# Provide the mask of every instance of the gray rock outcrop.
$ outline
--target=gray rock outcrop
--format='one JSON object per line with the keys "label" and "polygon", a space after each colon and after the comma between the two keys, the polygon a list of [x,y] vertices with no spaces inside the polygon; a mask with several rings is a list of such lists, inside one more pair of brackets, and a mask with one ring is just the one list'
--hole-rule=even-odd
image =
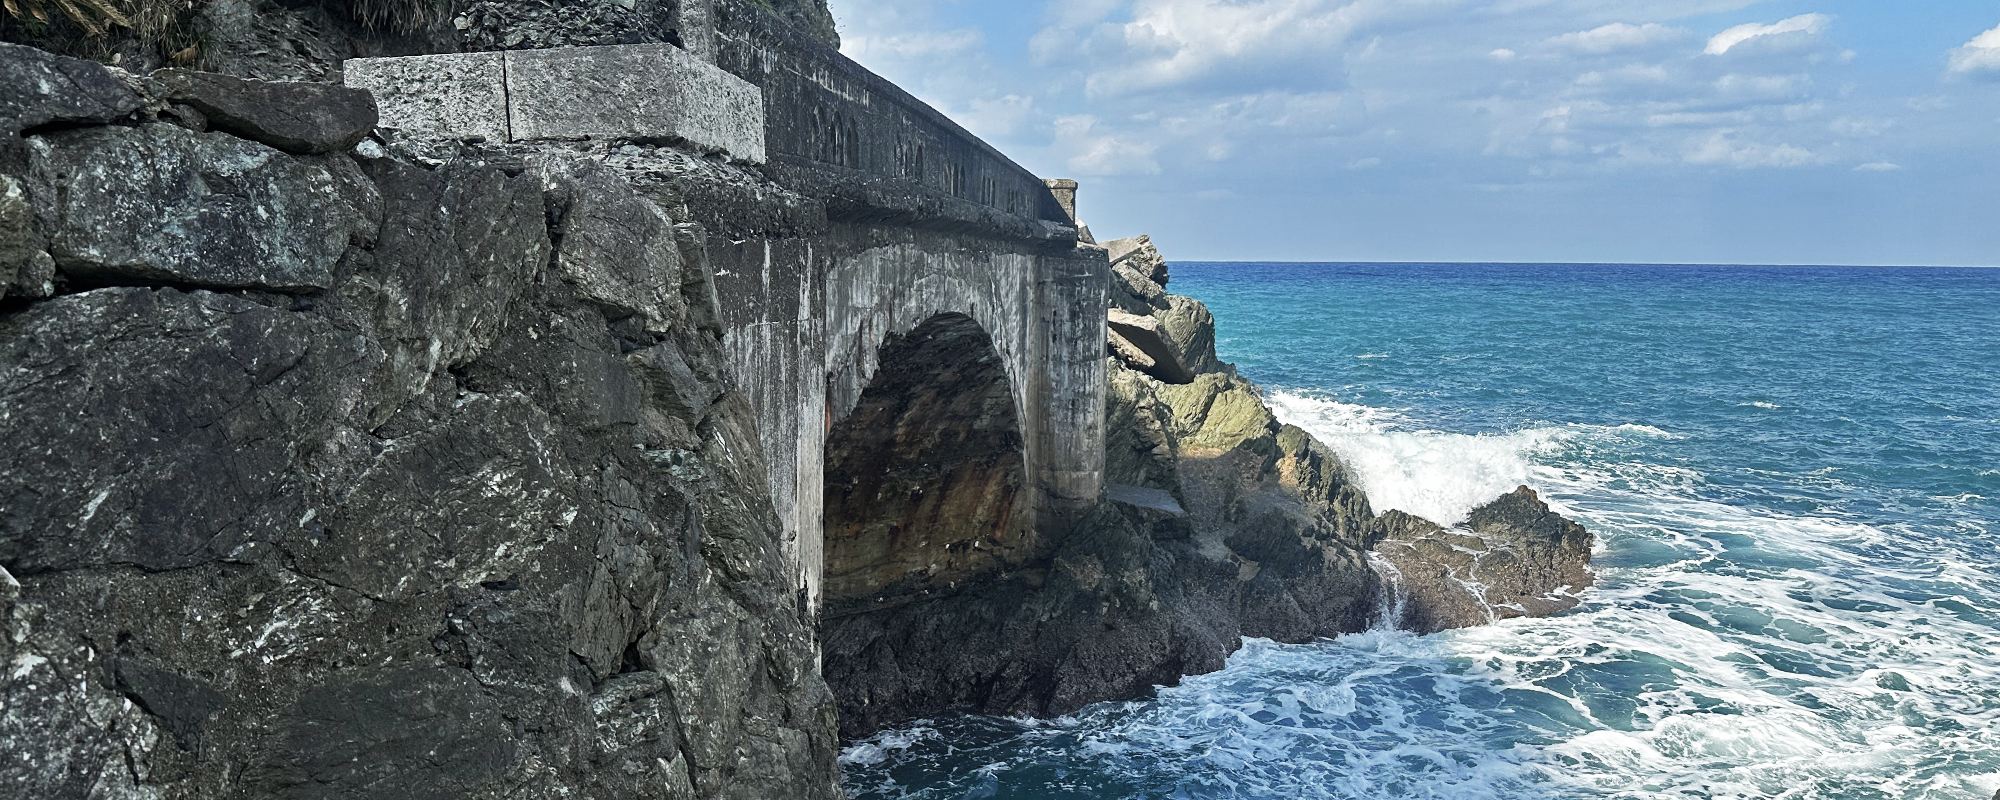
{"label": "gray rock outcrop", "polygon": [[1594,538],[1581,526],[1551,511],[1530,488],[1524,486],[1472,511],[1465,525],[1448,529],[1396,510],[1378,517],[1370,537],[1376,539],[1374,550],[1392,567],[1390,581],[1401,596],[1396,627],[1424,633],[1485,624],[1512,617],[1541,617],[1576,607],[1579,593],[1595,583],[1588,565]]}
{"label": "gray rock outcrop", "polygon": [[106,122],[123,117],[141,106],[141,99],[99,64],[19,45],[0,43],[0,85],[7,88],[0,95],[0,137],[9,137],[21,131],[53,122]]}
{"label": "gray rock outcrop", "polygon": [[319,163],[291,158],[273,148],[219,133],[199,134],[170,124],[137,127],[103,126],[55,133],[30,139],[32,194],[46,199],[41,214],[52,257],[66,275],[92,283],[151,282],[211,288],[258,288],[282,291],[330,289],[333,268],[363,220],[359,211],[345,202],[332,169],[354,170],[352,161]]}
{"label": "gray rock outcrop", "polygon": [[171,68],[151,75],[168,90],[164,99],[191,107],[202,115],[208,127],[298,155],[349,150],[374,130],[378,116],[375,101],[368,92],[341,86],[310,82],[273,82]]}
{"label": "gray rock outcrop", "polygon": [[47,291],[7,295],[0,316],[0,732],[0,781],[12,796],[44,798],[647,797],[836,797],[834,702],[815,668],[814,638],[785,563],[750,409],[727,371],[702,235],[588,161],[543,152],[499,170],[475,154],[425,165],[379,147],[299,156],[219,131],[204,134],[131,116],[114,125],[30,132],[22,150],[0,158],[0,252],[16,286],[45,269]]}

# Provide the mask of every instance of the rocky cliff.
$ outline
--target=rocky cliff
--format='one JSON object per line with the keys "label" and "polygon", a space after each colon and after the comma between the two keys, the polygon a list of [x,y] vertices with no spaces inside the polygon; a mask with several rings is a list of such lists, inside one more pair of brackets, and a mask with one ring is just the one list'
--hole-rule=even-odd
{"label": "rocky cliff", "polygon": [[249,84],[198,74],[122,80],[97,65],[6,44],[0,51],[0,399],[0,779],[16,797],[835,797],[833,706],[779,544],[751,413],[726,369],[703,237],[595,161],[556,153],[417,156],[362,139],[375,123],[367,93],[313,84]]}
{"label": "rocky cliff", "polygon": [[1183,676],[1217,670],[1246,636],[1301,643],[1382,625],[1427,632],[1573,608],[1574,594],[1589,585],[1590,534],[1553,512],[1525,487],[1473,512],[1469,525],[1449,529],[1395,510],[1378,516],[1338,456],[1304,430],[1277,421],[1256,387],[1216,357],[1214,319],[1200,301],[1166,292],[1170,267],[1146,237],[1108,242],[1112,289],[1108,308],[1105,496],[1095,509],[999,575],[973,578],[941,558],[926,583],[878,593],[861,604],[828,607],[821,626],[825,674],[838,699],[843,736],[861,736],[894,723],[950,711],[1047,716],[1070,712],[1095,701],[1137,697]]}

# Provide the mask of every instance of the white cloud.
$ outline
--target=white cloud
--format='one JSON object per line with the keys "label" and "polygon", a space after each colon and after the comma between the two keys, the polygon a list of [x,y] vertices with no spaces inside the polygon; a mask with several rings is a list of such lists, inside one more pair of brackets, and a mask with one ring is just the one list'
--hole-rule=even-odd
{"label": "white cloud", "polygon": [[1949,69],[1951,73],[1961,74],[2000,71],[2000,26],[1981,34],[1966,44],[1952,51]]}
{"label": "white cloud", "polygon": [[1875,137],[1881,135],[1897,123],[1894,119],[1866,117],[1862,118],[1850,117],[1838,117],[1830,123],[1829,128],[1836,134],[1847,137]]}
{"label": "white cloud", "polygon": [[972,100],[969,104],[969,110],[950,115],[969,130],[984,138],[992,138],[1012,136],[1031,126],[1039,114],[1033,98],[1016,94],[1011,94],[996,98],[984,98]]}
{"label": "white cloud", "polygon": [[1131,137],[1102,131],[1098,118],[1091,115],[1069,115],[1054,120],[1056,148],[1067,157],[1065,163],[1072,173],[1085,176],[1140,174],[1156,174],[1162,171],[1155,156],[1159,146]]}
{"label": "white cloud", "polygon": [[984,45],[984,35],[974,28],[946,31],[921,31],[884,36],[850,35],[843,37],[842,52],[858,61],[875,61],[889,59],[923,59],[944,56],[959,56],[976,51]]}
{"label": "white cloud", "polygon": [[1382,165],[1382,159],[1375,157],[1365,157],[1348,163],[1344,168],[1348,170],[1364,170],[1374,168]]}
{"label": "white cloud", "polygon": [[1516,58],[1518,55],[1516,51],[1509,49],[1501,48],[1493,50],[1489,53],[1489,57],[1502,61],[1510,61]]}
{"label": "white cloud", "polygon": [[1692,32],[1688,30],[1655,23],[1636,25],[1625,23],[1612,23],[1590,30],[1563,34],[1549,39],[1547,44],[1558,48],[1593,54],[1607,54],[1612,52],[1646,47],[1683,38]]}
{"label": "white cloud", "polygon": [[1816,162],[1814,154],[1808,150],[1788,144],[1772,145],[1734,142],[1733,131],[1716,132],[1690,150],[1684,160],[1693,164],[1734,166],[1740,169],[1763,168],[1788,168],[1805,166]]}
{"label": "white cloud", "polygon": [[1855,167],[1855,171],[1868,172],[1884,172],[1897,171],[1903,169],[1900,165],[1890,162],[1882,161],[1861,164]]}
{"label": "white cloud", "polygon": [[[1088,76],[1086,87],[1092,97],[1111,97],[1149,90],[1181,86],[1226,73],[1255,73],[1269,80],[1282,77],[1290,82],[1324,85],[1341,81],[1345,46],[1363,30],[1391,19],[1431,17],[1439,9],[1463,4],[1464,0],[1133,0],[1129,22],[1100,24],[1081,34],[1075,49],[1093,58],[1099,68]],[[1038,53],[1064,52],[1065,33],[1045,31],[1037,39]]]}
{"label": "white cloud", "polygon": [[1831,18],[1825,14],[1814,13],[1793,17],[1770,24],[1749,23],[1732,27],[1717,34],[1709,40],[1704,52],[1710,55],[1722,55],[1739,46],[1760,39],[1780,37],[1787,39],[1808,39],[1822,34],[1830,24]]}

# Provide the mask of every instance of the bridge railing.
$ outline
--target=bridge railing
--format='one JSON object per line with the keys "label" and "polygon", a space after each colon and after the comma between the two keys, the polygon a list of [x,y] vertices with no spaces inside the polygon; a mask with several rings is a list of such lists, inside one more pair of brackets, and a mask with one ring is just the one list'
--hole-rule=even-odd
{"label": "bridge railing", "polygon": [[838,221],[883,222],[1062,241],[1075,241],[1074,223],[1044,181],[927,104],[822,43],[794,29],[750,0],[714,0],[713,19],[715,65],[763,89],[766,118],[766,150],[776,179],[805,193],[829,199],[829,215]]}

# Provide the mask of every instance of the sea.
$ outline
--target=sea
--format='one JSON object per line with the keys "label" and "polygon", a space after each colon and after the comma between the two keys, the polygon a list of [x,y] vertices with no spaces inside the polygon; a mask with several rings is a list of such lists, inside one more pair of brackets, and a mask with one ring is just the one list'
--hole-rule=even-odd
{"label": "sea", "polygon": [[1379,629],[1301,645],[1248,639],[1225,667],[1138,701],[1100,704],[1059,720],[958,717],[924,721],[849,745],[840,757],[851,798],[1433,798],[1441,800],[1784,798],[1788,800],[1990,800],[2000,782],[2000,269],[1536,264],[1174,263],[1170,290],[1204,300],[1218,317],[1218,353],[1264,389],[1279,418],[1310,431],[1342,455],[1379,512],[1395,507],[1445,523],[1522,483],[1595,533],[1597,584],[1571,613],[1422,636]]}

